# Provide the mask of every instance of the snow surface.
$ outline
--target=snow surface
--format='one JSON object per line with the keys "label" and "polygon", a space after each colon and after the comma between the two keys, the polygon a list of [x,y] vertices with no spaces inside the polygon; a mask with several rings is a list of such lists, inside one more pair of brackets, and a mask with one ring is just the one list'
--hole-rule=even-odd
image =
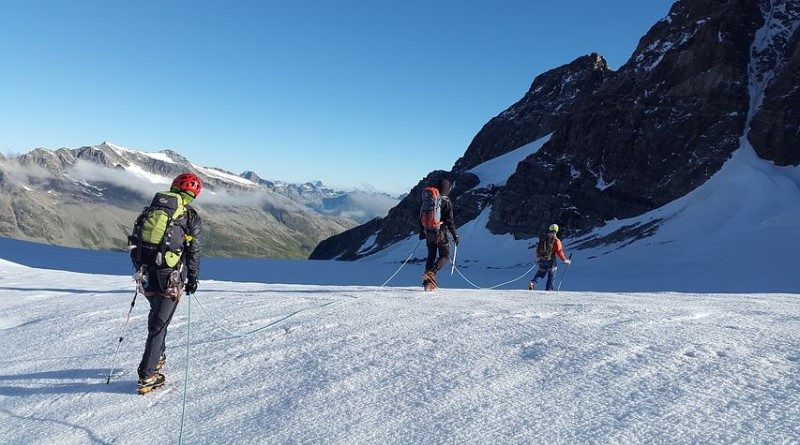
{"label": "snow surface", "polygon": [[505,185],[508,179],[516,170],[518,164],[525,159],[539,150],[550,138],[552,134],[548,135],[510,152],[487,161],[469,170],[472,173],[479,177],[480,183],[475,188],[483,188],[491,186],[501,186]]}
{"label": "snow surface", "polygon": [[171,159],[167,153],[159,152],[142,152],[142,154],[153,159],[154,159],[167,163],[175,163],[175,161]]}
{"label": "snow surface", "polygon": [[[567,293],[443,290],[431,295],[409,288],[322,287],[202,281],[198,299],[219,324],[237,331],[269,327],[249,337],[236,337],[219,330],[195,301],[191,302],[191,342],[184,443],[709,443],[787,443],[800,437],[800,343],[800,298],[786,294]],[[0,260],[0,345],[9,353],[0,363],[0,435],[8,444],[177,443],[179,429],[189,300],[182,301],[168,335],[167,387],[147,396],[135,395],[135,370],[146,334],[147,302],[138,299],[118,362],[121,370],[109,386],[104,380],[132,294],[130,277],[80,274],[33,269]]]}
{"label": "snow surface", "polygon": [[370,236],[361,246],[357,252],[357,254],[363,254],[373,249],[375,245],[378,235],[381,231],[377,231],[377,232]]}
{"label": "snow surface", "polygon": [[604,179],[602,175],[598,175],[597,177],[596,188],[602,191],[612,186],[616,183],[616,180],[611,182],[612,183],[607,183]]}
{"label": "snow surface", "polygon": [[159,175],[147,171],[140,166],[132,163],[124,167],[125,169],[135,175],[152,183],[157,184],[167,184],[171,183],[172,179]]}
{"label": "snow surface", "polygon": [[206,168],[198,165],[192,164],[193,167],[207,176],[215,177],[215,178],[233,182],[252,187],[255,184],[249,180],[236,175],[224,172],[215,168]]}

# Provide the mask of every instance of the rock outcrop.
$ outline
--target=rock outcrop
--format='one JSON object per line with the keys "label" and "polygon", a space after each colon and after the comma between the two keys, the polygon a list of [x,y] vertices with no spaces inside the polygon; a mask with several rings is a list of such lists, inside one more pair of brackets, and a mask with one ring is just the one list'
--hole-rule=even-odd
{"label": "rock outcrop", "polygon": [[454,170],[466,170],[534,141],[554,131],[558,126],[572,111],[574,106],[592,95],[614,73],[609,68],[605,59],[596,53],[580,57],[568,64],[546,72],[536,77],[527,93],[516,103],[485,124],[475,137],[462,157],[455,163]]}

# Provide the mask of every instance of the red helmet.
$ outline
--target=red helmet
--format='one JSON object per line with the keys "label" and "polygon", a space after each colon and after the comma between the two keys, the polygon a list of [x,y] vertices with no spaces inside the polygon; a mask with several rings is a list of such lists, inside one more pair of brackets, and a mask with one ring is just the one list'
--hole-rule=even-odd
{"label": "red helmet", "polygon": [[199,195],[203,186],[202,181],[198,176],[190,172],[189,172],[178,175],[172,182],[172,188],[178,189],[180,191],[188,192],[195,197]]}

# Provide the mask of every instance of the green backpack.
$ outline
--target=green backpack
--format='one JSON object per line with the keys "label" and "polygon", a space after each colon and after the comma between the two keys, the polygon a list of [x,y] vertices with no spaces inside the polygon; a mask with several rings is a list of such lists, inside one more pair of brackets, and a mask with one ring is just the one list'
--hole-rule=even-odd
{"label": "green backpack", "polygon": [[129,239],[132,260],[137,270],[142,266],[154,266],[158,268],[165,266],[173,269],[180,262],[182,251],[182,244],[175,246],[171,245],[174,241],[172,235],[174,222],[182,217],[186,212],[186,208],[183,203],[183,199],[178,193],[170,192],[161,192],[156,194],[151,203],[140,215],[137,219],[132,233]]}

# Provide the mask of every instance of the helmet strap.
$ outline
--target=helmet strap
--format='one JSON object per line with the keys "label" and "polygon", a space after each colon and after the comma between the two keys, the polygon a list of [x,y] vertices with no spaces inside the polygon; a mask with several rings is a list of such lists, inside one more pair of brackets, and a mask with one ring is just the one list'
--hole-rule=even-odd
{"label": "helmet strap", "polygon": [[188,193],[184,191],[180,191],[179,193],[181,196],[183,200],[183,204],[186,205],[190,204],[195,198],[189,193]]}
{"label": "helmet strap", "polygon": [[184,206],[189,204],[195,199],[192,195],[191,193],[181,190],[176,187],[171,187],[170,191],[179,194],[182,198]]}

